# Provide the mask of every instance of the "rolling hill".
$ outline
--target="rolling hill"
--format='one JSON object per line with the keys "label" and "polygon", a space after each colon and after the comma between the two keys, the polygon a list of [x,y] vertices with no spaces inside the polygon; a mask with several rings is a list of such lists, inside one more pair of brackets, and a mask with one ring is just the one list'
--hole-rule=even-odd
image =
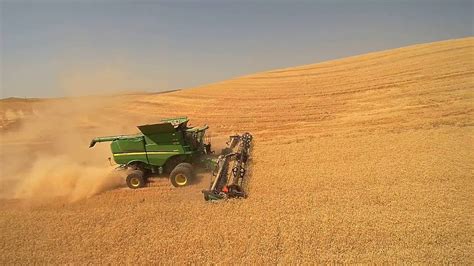
{"label": "rolling hill", "polygon": [[[339,262],[446,262],[466,264],[473,261],[474,206],[473,155],[474,37],[411,46],[315,64],[263,72],[203,86],[164,94],[140,94],[36,100],[13,99],[0,101],[1,134],[0,211],[0,264],[21,263],[249,263],[253,264]],[[107,144],[88,150],[88,142],[94,136],[134,132],[135,126],[171,116],[189,116],[193,125],[208,124],[215,147],[220,147],[226,136],[238,132],[252,132],[255,141],[249,184],[249,198],[213,204],[204,202],[200,191],[208,186],[211,175],[201,172],[196,183],[185,188],[174,190],[164,178],[137,192],[121,187],[117,180],[110,182],[103,170],[111,170],[106,158],[110,156]]]}

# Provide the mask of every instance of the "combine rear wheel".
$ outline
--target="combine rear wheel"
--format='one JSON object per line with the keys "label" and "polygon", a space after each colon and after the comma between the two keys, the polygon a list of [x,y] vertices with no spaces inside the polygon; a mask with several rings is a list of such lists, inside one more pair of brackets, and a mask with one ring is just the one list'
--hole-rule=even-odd
{"label": "combine rear wheel", "polygon": [[193,175],[193,170],[192,166],[188,163],[180,163],[172,170],[170,176],[170,180],[171,184],[175,187],[181,187],[189,185],[192,179]]}
{"label": "combine rear wheel", "polygon": [[127,186],[130,188],[135,189],[140,188],[145,186],[146,182],[143,171],[139,170],[132,170],[128,175],[126,179]]}

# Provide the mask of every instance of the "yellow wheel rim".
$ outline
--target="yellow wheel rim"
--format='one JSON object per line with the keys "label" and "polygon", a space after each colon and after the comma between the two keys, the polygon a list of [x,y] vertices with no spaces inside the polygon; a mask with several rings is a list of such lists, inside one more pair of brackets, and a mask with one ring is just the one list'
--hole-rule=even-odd
{"label": "yellow wheel rim", "polygon": [[130,179],[130,184],[134,187],[138,187],[140,184],[140,180],[138,178],[134,177]]}
{"label": "yellow wheel rim", "polygon": [[181,174],[177,174],[175,177],[175,180],[177,184],[181,186],[186,185],[187,181],[187,177],[185,175]]}

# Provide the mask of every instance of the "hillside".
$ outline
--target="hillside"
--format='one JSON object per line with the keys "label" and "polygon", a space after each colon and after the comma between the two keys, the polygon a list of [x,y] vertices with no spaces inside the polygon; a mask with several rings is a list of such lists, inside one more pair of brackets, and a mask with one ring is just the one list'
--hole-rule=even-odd
{"label": "hillside", "polygon": [[[40,100],[33,103],[18,99],[22,104],[0,101],[1,132],[0,221],[1,264],[26,263],[252,263],[377,262],[449,262],[467,264],[474,260],[472,249],[474,228],[473,135],[474,37],[412,46],[299,67],[269,71],[195,88],[164,94],[145,94]],[[121,187],[119,181],[107,178],[109,150],[106,144],[88,150],[88,142],[94,136],[135,132],[135,126],[171,116],[189,116],[193,125],[209,124],[214,144],[219,147],[229,134],[251,131],[255,140],[249,184],[249,198],[214,204],[203,202],[201,190],[209,185],[210,174],[200,173],[198,182],[186,188],[173,189],[166,180],[159,180],[150,187],[136,191]]]}

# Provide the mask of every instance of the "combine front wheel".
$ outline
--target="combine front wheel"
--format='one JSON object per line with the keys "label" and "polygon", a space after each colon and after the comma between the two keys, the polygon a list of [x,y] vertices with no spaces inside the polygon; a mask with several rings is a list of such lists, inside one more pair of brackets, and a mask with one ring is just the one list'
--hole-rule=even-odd
{"label": "combine front wheel", "polygon": [[193,166],[189,163],[183,162],[185,163],[180,163],[179,166],[185,167],[189,169],[190,169],[190,170],[193,175]]}
{"label": "combine front wheel", "polygon": [[173,170],[170,175],[170,179],[171,183],[174,187],[181,187],[185,186],[189,184],[192,178],[192,167],[190,164],[186,163],[179,163]]}

